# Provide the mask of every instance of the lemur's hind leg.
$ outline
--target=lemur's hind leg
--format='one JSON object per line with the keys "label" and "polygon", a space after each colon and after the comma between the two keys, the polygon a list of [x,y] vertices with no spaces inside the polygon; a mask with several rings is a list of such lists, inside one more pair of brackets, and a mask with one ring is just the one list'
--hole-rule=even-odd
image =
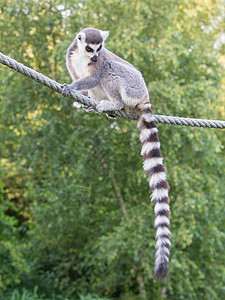
{"label": "lemur's hind leg", "polygon": [[99,104],[98,104],[96,108],[98,112],[109,111],[121,110],[124,106],[121,95],[119,85],[120,87],[120,83],[116,80],[107,80],[107,84],[104,85],[104,81],[102,82],[102,86],[109,100],[101,100]]}
{"label": "lemur's hind leg", "polygon": [[117,99],[113,99],[112,101],[105,100],[101,100],[99,104],[98,104],[96,108],[98,112],[108,111],[112,111],[121,110],[123,107],[123,103],[121,101],[117,101]]}

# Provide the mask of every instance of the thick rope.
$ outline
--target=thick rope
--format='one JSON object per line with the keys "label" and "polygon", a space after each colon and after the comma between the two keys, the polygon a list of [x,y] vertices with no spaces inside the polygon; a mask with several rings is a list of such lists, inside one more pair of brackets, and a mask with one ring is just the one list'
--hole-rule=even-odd
{"label": "thick rope", "polygon": [[[0,52],[0,62],[10,68],[15,70],[20,73],[40,83],[57,92],[61,94],[62,90],[62,85],[53,80],[30,68],[26,66],[7,56]],[[178,117],[159,115],[154,115],[155,122],[172,125],[178,125],[214,128],[223,129],[225,128],[225,121],[213,120],[209,120],[188,118]],[[68,97],[78,102],[95,110],[96,106],[98,102],[75,91],[73,91],[68,93]],[[137,115],[134,113],[128,113],[123,110],[118,110],[120,111],[115,111],[111,113],[113,115],[117,117],[121,117],[134,120],[137,119]]]}

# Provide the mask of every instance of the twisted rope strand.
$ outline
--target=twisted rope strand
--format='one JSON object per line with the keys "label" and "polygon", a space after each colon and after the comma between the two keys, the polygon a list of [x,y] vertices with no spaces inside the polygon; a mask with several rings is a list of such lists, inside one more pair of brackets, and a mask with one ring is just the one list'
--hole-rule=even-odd
{"label": "twisted rope strand", "polygon": [[[26,66],[7,56],[0,52],[0,62],[5,65],[14,70],[36,81],[61,94],[62,90],[62,85],[46,76]],[[164,124],[186,126],[190,126],[203,127],[223,129],[225,128],[225,121],[215,120],[198,119],[179,117],[160,115],[154,115],[155,122]],[[95,100],[88,97],[84,96],[79,93],[75,91],[68,92],[68,97],[86,106],[92,107],[94,111],[98,102]],[[136,120],[138,116],[134,113],[128,113],[124,110],[120,110],[118,111],[113,111],[111,114],[117,117],[123,117],[123,118]]]}

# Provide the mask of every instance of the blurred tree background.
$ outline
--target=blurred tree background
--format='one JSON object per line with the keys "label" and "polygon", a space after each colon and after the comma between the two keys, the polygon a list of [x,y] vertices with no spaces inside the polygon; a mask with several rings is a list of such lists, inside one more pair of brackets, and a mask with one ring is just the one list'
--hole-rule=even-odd
{"label": "blurred tree background", "polygon": [[[1,65],[0,70],[0,231],[0,299],[84,299],[221,299],[225,298],[225,235],[224,231],[225,217],[225,189],[224,130],[158,125],[164,158],[170,184],[172,245],[170,267],[168,277],[162,282],[156,282],[153,278],[155,237],[153,203],[150,203],[147,179],[142,169],[141,148],[135,122],[130,120],[115,120],[74,108],[71,100],[63,98],[51,90]],[[94,27],[111,32],[106,44],[107,48],[132,63],[142,72],[148,86],[154,113],[213,119],[225,119],[224,105],[225,27],[225,0],[161,0],[106,0],[28,1],[0,0],[0,45],[3,53],[62,83],[71,81],[65,65],[65,53],[76,33],[85,27]]]}

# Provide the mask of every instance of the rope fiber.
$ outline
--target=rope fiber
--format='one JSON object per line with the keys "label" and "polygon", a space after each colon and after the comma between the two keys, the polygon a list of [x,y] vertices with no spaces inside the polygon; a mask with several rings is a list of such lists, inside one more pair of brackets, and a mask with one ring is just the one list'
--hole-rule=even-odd
{"label": "rope fiber", "polygon": [[[62,90],[62,85],[46,76],[26,66],[7,56],[0,52],[0,62],[5,65],[14,70],[40,83],[57,92],[61,94]],[[225,121],[215,120],[199,119],[179,117],[172,116],[158,115],[154,115],[155,122],[159,123],[172,125],[204,127],[212,128],[225,129]],[[75,91],[68,92],[68,97],[80,103],[85,106],[90,108],[96,111],[95,109],[98,102]],[[112,115],[116,117],[121,117],[136,120],[138,116],[134,113],[128,113],[124,110],[109,112],[109,115]]]}

